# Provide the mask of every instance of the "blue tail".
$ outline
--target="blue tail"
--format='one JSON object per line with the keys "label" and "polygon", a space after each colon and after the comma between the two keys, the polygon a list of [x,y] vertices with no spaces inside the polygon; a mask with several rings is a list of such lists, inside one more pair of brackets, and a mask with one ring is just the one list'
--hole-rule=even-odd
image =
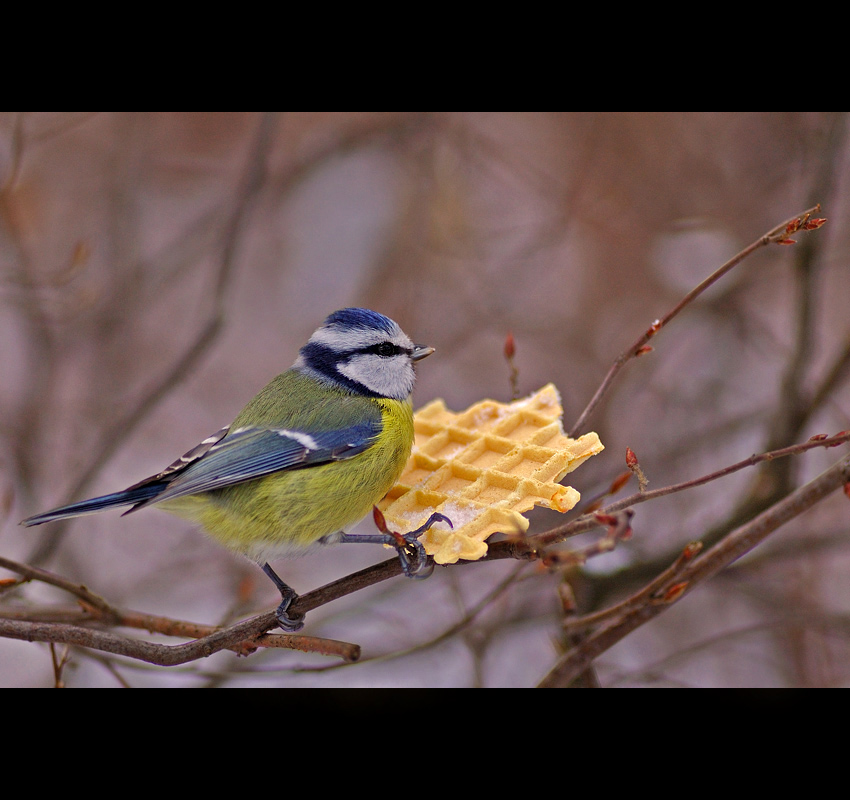
{"label": "blue tail", "polygon": [[154,497],[161,493],[168,483],[162,481],[147,484],[122,491],[94,498],[63,506],[41,514],[35,515],[23,520],[20,524],[27,527],[33,526],[61,519],[96,513],[109,508],[136,504]]}

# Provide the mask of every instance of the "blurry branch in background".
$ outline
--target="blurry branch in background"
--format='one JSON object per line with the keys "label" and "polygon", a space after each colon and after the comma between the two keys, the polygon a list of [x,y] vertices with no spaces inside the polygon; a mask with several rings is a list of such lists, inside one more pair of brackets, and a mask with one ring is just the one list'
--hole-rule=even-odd
{"label": "blurry branch in background", "polygon": [[[805,389],[807,374],[811,368],[815,330],[818,281],[821,271],[823,236],[804,236],[795,248],[793,270],[796,288],[793,350],[789,354],[785,371],[777,391],[778,403],[766,434],[764,450],[773,450],[785,446],[801,436],[805,426],[821,407],[826,398],[848,374],[850,359],[850,341],[836,359],[824,380],[810,393]],[[723,524],[714,530],[706,532],[705,541],[712,542],[785,496],[793,488],[796,471],[794,459],[766,465],[756,474],[751,488]],[[827,202],[833,193],[836,167],[846,135],[847,117],[846,112],[833,112],[823,146],[816,149],[818,161],[813,170],[814,176],[810,197]]]}
{"label": "blurry branch in background", "polygon": [[[211,307],[195,338],[162,375],[149,387],[135,403],[105,429],[100,445],[88,466],[83,469],[68,495],[69,502],[82,494],[104,465],[131,433],[170,391],[190,374],[218,337],[225,321],[225,298],[234,268],[237,248],[246,224],[246,219],[266,179],[266,166],[276,119],[272,113],[267,112],[260,119],[254,141],[250,149],[240,185],[233,196],[229,217],[225,222],[219,249],[221,255],[212,282]],[[32,563],[42,563],[53,551],[65,526],[61,525],[49,536],[43,537],[41,545],[31,557]]]}
{"label": "blurry branch in background", "polygon": [[640,626],[654,618],[699,583],[708,579],[755,547],[785,523],[807,510],[839,488],[850,485],[850,456],[846,456],[828,470],[730,534],[700,556],[701,543],[689,543],[669,570],[647,588],[609,612],[567,621],[570,628],[606,623],[579,641],[563,655],[540,684],[541,688],[567,687],[592,664],[593,660]]}
{"label": "blurry branch in background", "polygon": [[584,429],[588,420],[623,368],[628,362],[651,351],[650,340],[655,336],[684,309],[706,290],[755,251],[771,244],[792,244],[796,241],[790,237],[799,232],[813,230],[821,226],[826,220],[812,217],[821,207],[817,205],[802,213],[782,223],[749,245],[724,264],[693,289],[674,307],[661,318],[654,321],[634,343],[617,357],[594,395],[569,432],[570,437],[577,437]]}
{"label": "blurry branch in background", "polygon": [[318,137],[310,142],[311,147],[289,163],[271,182],[271,188],[276,195],[284,195],[289,192],[302,181],[312,175],[316,167],[325,163],[330,159],[343,156],[383,137],[395,140],[401,140],[419,133],[436,124],[433,112],[413,112],[400,118],[393,115],[356,121],[334,131],[333,135]]}
{"label": "blurry branch in background", "polygon": [[[8,172],[0,188],[0,229],[7,235],[11,257],[4,280],[8,286],[22,289],[21,296],[17,301],[27,332],[25,340],[30,348],[23,401],[19,407],[17,415],[11,414],[9,419],[0,423],[2,433],[10,442],[10,452],[25,486],[29,486],[33,476],[34,455],[29,447],[42,423],[46,408],[37,400],[51,393],[56,372],[56,349],[48,315],[39,302],[30,299],[29,292],[41,285],[23,239],[21,216],[16,203],[15,192],[22,167],[27,138],[25,112],[19,112],[14,120],[11,137],[11,159]],[[17,432],[15,436],[10,435],[12,430]]]}
{"label": "blurry branch in background", "polygon": [[[784,374],[776,392],[777,406],[768,418],[763,451],[768,454],[788,448],[793,454],[794,442],[802,437],[805,426],[850,375],[850,339],[846,342],[813,390],[806,392],[806,371],[810,369],[819,257],[824,238],[816,235],[798,235],[819,228],[823,221],[810,215],[819,213],[821,198],[828,199],[834,188],[834,177],[846,135],[847,114],[836,111],[830,118],[822,147],[814,149],[818,154],[810,196],[812,208],[772,230],[733,258],[692,291],[663,318],[662,326],[721,273],[740,262],[742,253],[748,255],[765,244],[794,245],[795,258],[792,266],[796,287],[793,349],[789,352]],[[722,520],[702,534],[701,541],[707,547],[719,541],[731,531],[742,525],[786,496],[794,487],[795,459],[769,457],[758,459],[759,469],[738,502]],[[650,580],[676,556],[672,552],[634,565],[613,575],[584,577],[585,588],[592,592],[598,602],[614,593],[628,592]],[[652,327],[628,350],[619,357],[606,377],[606,382],[613,379],[624,364],[641,352],[654,332]],[[604,383],[581,417],[586,418],[607,387]]]}
{"label": "blurry branch in background", "polygon": [[[812,414],[833,389],[846,374],[847,347],[839,354],[826,378],[810,397],[803,396],[803,375],[810,362],[814,295],[812,280],[817,250],[816,237],[806,236],[798,250],[794,273],[798,276],[797,334],[779,394],[779,406],[767,436],[767,451],[698,479],[647,493],[643,485],[639,493],[602,509],[602,513],[611,513],[643,501],[711,481],[748,466],[765,465],[754,486],[722,524],[705,533],[676,558],[665,590],[649,592],[672,559],[670,555],[638,564],[612,575],[584,578],[596,594],[597,601],[609,593],[634,591],[626,600],[582,618],[567,619],[568,628],[601,626],[584,637],[569,635],[565,654],[540,686],[568,686],[578,679],[598,655],[681,597],[697,581],[707,579],[767,537],[774,530],[847,482],[849,458],[845,458],[817,479],[790,496],[794,472],[792,456],[818,446],[837,446],[850,440],[847,430],[833,436],[818,434],[804,444],[788,445],[800,433]],[[773,229],[734,257],[683,298],[672,310],[654,324],[628,349],[619,356],[573,430],[579,431],[623,366],[632,359],[647,352],[649,340],[702,291],[760,247],[773,243],[781,245],[796,244],[795,234],[818,229],[826,221],[813,216],[820,210],[819,204]],[[844,117],[835,117],[829,135],[829,146],[825,148],[817,188],[829,189],[834,158],[842,140]],[[557,537],[557,530],[542,535],[550,541]],[[703,555],[689,564],[690,559],[705,548]]]}
{"label": "blurry branch in background", "polygon": [[[642,587],[616,605],[565,622],[569,629],[584,626],[592,631],[585,636],[568,636],[566,652],[540,685],[546,687],[573,685],[599,655],[677,600],[698,581],[706,580],[759,543],[769,534],[841,486],[850,487],[850,457],[846,457],[809,484],[792,493],[795,472],[793,456],[817,446],[836,446],[848,442],[847,430],[831,437],[819,433],[804,444],[789,446],[849,372],[850,342],[846,343],[818,386],[808,394],[804,391],[813,348],[819,237],[806,235],[797,246],[793,272],[796,278],[796,336],[777,395],[778,405],[767,431],[765,452],[696,480],[652,492],[643,492],[602,509],[610,513],[650,498],[706,482],[750,465],[762,465],[750,488],[723,522],[702,535],[674,560],[666,586],[650,592],[664,572],[665,556],[637,564],[614,575],[584,578],[595,593],[597,601],[607,594]],[[825,220],[812,216],[820,211],[819,203],[802,214],[778,226],[738,254],[682,299],[666,316],[654,323],[631,347],[619,356],[573,430],[579,431],[613,380],[628,361],[646,352],[649,340],[695,297],[756,249],[771,243],[782,245],[798,244],[794,235],[819,228]],[[839,112],[831,117],[812,187],[814,198],[828,198],[832,191],[835,165],[845,137],[846,115]]]}

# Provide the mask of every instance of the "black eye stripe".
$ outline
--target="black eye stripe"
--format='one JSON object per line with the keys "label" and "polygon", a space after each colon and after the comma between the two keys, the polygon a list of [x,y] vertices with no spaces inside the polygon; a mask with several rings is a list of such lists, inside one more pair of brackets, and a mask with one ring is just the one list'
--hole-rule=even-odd
{"label": "black eye stripe", "polygon": [[382,357],[392,357],[404,353],[411,354],[410,350],[397,345],[389,341],[385,341],[380,343],[359,349],[354,352],[365,354],[375,354]]}

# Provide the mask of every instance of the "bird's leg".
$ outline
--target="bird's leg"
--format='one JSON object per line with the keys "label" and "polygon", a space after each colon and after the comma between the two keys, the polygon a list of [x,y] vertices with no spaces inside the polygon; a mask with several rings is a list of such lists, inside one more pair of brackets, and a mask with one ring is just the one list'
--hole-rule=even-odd
{"label": "bird's leg", "polygon": [[292,603],[300,596],[279,577],[269,564],[262,564],[262,569],[273,582],[281,594],[281,602],[276,612],[276,617],[280,628],[287,632],[294,632],[300,630],[304,625],[304,614],[298,614],[290,615],[288,610]]}
{"label": "bird's leg", "polygon": [[331,541],[347,543],[372,543],[389,545],[396,548],[403,571],[407,577],[419,579],[427,578],[433,572],[434,564],[428,557],[419,538],[426,531],[438,522],[444,522],[453,527],[450,518],[435,511],[421,527],[404,535],[389,530],[379,510],[375,508],[374,519],[381,533],[377,534],[349,534],[342,532],[334,537]]}

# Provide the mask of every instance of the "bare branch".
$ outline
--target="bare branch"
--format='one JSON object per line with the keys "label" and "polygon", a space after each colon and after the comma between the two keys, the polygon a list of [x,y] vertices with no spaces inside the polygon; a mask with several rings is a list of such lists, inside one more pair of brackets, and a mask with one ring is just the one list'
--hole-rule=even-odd
{"label": "bare branch", "polygon": [[850,481],[850,456],[846,456],[823,473],[727,536],[720,542],[695,559],[676,575],[677,582],[683,586],[669,601],[658,603],[643,603],[627,610],[620,619],[593,633],[564,655],[540,684],[541,689],[568,685],[601,654],[621,640],[629,633],[655,617],[699,583],[707,580],[762,542],[774,531]]}
{"label": "bare branch", "polygon": [[[818,447],[830,448],[850,442],[850,431],[843,431],[831,437],[820,436],[812,437],[809,441],[773,451],[751,456],[741,461],[700,477],[656,489],[638,492],[614,502],[602,508],[599,513],[612,514],[643,502],[703,485],[741,470],[768,461],[799,454]],[[597,527],[599,523],[593,514],[586,514],[575,520],[537,535],[528,538],[529,545],[538,547],[548,545]]]}
{"label": "bare branch", "polygon": [[[0,557],[0,567],[19,574],[26,581],[36,580],[63,589],[78,598],[83,608],[78,617],[79,622],[87,624],[96,623],[119,627],[129,627],[169,636],[207,640],[233,628],[226,629],[121,609],[110,604],[106,600],[82,586],[42,569]],[[36,621],[32,619],[37,613],[24,620],[5,613],[0,618],[7,626],[5,634],[12,638],[78,644],[163,665],[186,662],[170,660],[176,657],[172,646],[158,646],[158,651],[137,645],[138,640],[110,634],[106,637],[86,637],[80,632],[88,629],[76,624]],[[256,618],[258,625],[251,629],[256,632],[246,639],[235,642],[233,638],[215,639],[214,651],[221,649],[230,649],[242,655],[248,654],[260,647],[281,647],[306,652],[337,656],[347,661],[357,661],[361,652],[357,645],[317,637],[276,634],[261,635],[264,631],[277,628],[275,618],[272,614]],[[262,629],[260,620],[266,620],[266,627]],[[188,661],[199,656],[188,656]],[[201,652],[196,649],[189,652]]]}
{"label": "bare branch", "polygon": [[820,206],[814,206],[808,210],[778,225],[739,252],[689,292],[669,311],[662,318],[655,320],[637,340],[617,357],[587,406],[571,429],[569,435],[575,437],[583,430],[588,419],[600,402],[626,363],[650,350],[648,343],[663,328],[697,297],[754,252],[770,244],[786,244],[793,243],[791,236],[801,231],[813,230],[823,224],[824,220],[813,220],[811,216],[819,211]]}

